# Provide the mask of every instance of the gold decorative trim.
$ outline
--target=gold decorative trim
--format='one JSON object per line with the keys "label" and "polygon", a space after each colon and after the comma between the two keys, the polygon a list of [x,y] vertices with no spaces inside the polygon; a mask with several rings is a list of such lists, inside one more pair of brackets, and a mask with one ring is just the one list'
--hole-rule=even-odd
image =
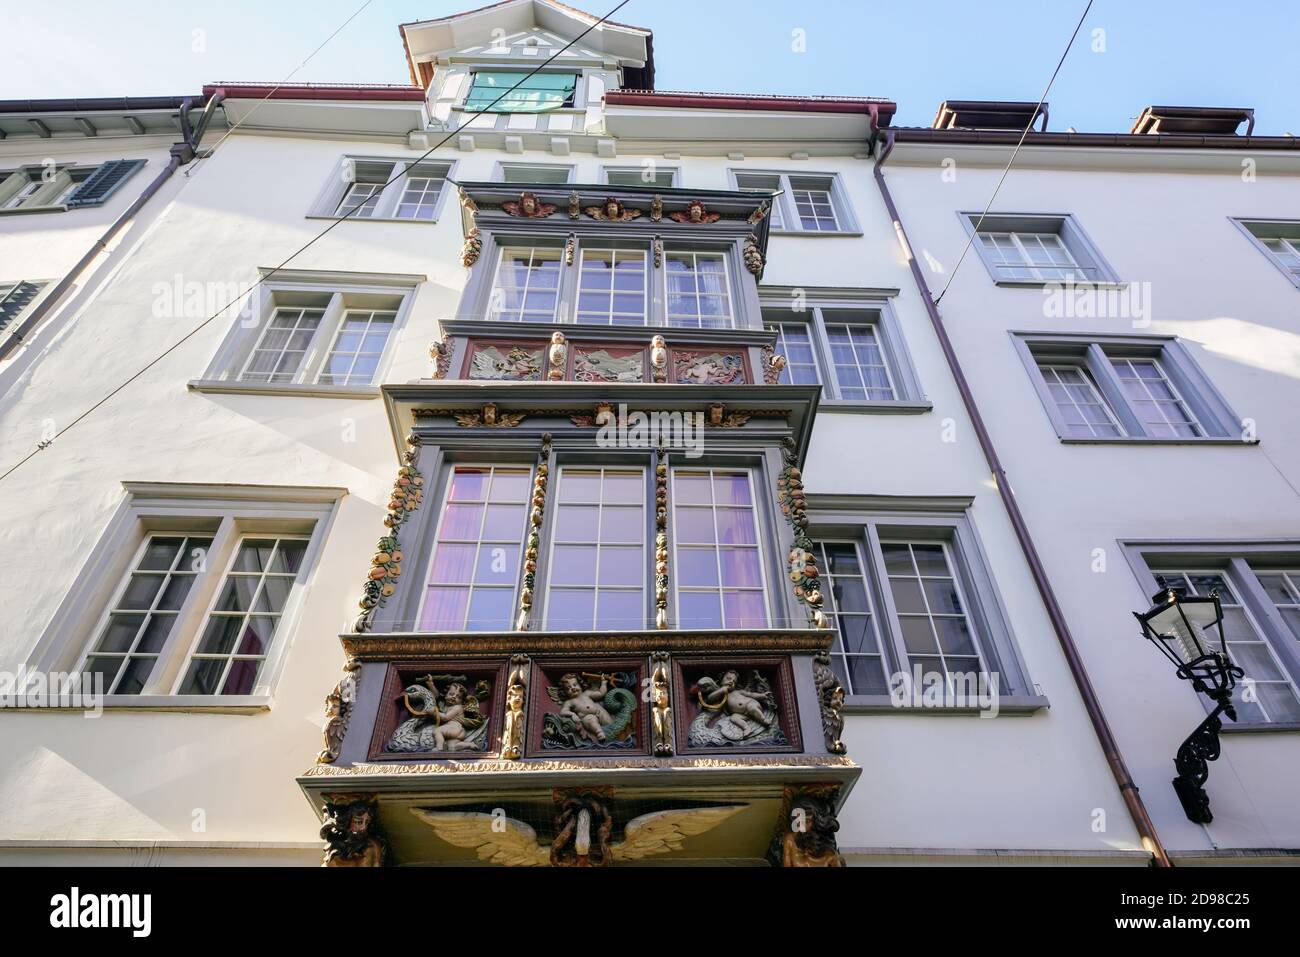
{"label": "gold decorative trim", "polygon": [[598,770],[629,770],[698,769],[702,770],[763,769],[779,770],[803,768],[840,769],[857,769],[858,765],[849,758],[842,756],[789,755],[785,756],[637,758],[585,760],[527,759],[519,761],[497,760],[459,761],[453,760],[419,764],[359,764],[345,768],[334,765],[313,765],[301,777],[379,777],[516,772],[532,773],[579,772],[589,775]]}
{"label": "gold decorative trim", "polygon": [[363,661],[393,661],[443,656],[486,657],[520,653],[541,654],[648,654],[660,650],[672,652],[814,653],[828,650],[833,636],[830,630],[800,631],[784,634],[742,632],[721,634],[677,633],[670,630],[617,635],[601,634],[514,632],[507,633],[387,637],[380,635],[354,636],[345,634],[341,639],[345,653]]}
{"label": "gold decorative trim", "polygon": [[813,627],[827,629],[831,627],[822,609],[823,599],[814,545],[807,533],[808,519],[806,509],[806,500],[801,471],[797,465],[797,455],[794,441],[788,437],[782,443],[784,466],[776,481],[780,509],[793,531],[793,547],[789,554],[789,576],[796,599],[808,607]]}
{"label": "gold decorative trim", "polygon": [[669,582],[669,562],[667,534],[668,488],[668,470],[666,449],[661,446],[656,451],[657,463],[655,467],[655,523],[656,527],[655,542],[655,597],[656,609],[655,628],[661,630],[668,629],[667,611]]}
{"label": "gold decorative trim", "polygon": [[438,379],[445,379],[448,373],[454,353],[454,337],[449,333],[444,333],[440,340],[433,342],[430,347],[430,358],[433,359],[435,365],[433,378]]}
{"label": "gold decorative trim", "polygon": [[536,569],[540,546],[541,527],[545,512],[551,442],[551,433],[545,433],[542,438],[538,464],[535,471],[534,486],[532,496],[529,529],[524,560],[518,612],[515,631],[525,631],[528,627],[532,608]]}
{"label": "gold decorative trim", "polygon": [[384,524],[390,529],[389,534],[378,540],[376,553],[372,558],[372,566],[359,604],[362,610],[354,625],[356,632],[369,632],[375,613],[395,591],[401,568],[402,553],[398,533],[400,528],[422,501],[425,480],[415,465],[418,458],[419,437],[411,433],[406,439],[407,448],[403,456],[404,464],[398,471]]}

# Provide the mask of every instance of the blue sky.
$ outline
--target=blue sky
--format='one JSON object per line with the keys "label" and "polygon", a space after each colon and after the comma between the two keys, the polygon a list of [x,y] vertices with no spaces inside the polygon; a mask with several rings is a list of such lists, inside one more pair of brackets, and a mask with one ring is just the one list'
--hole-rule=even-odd
{"label": "blue sky", "polygon": [[[1037,100],[1086,0],[990,0],[986,2],[827,0],[632,0],[614,19],[653,29],[659,89],[887,96],[900,104],[896,125],[928,125],[943,98]],[[182,95],[214,80],[281,80],[360,5],[363,0],[174,0],[165,4],[140,0],[59,0],[57,17],[43,4],[0,0],[6,51],[0,62],[0,99],[128,95]],[[1300,133],[1300,73],[1295,69],[1300,42],[1300,5],[1293,0],[1261,0],[1231,4],[1206,0],[1097,0],[1049,98],[1052,130],[1124,131],[1148,104],[1255,107],[1258,134]],[[408,82],[397,24],[479,7],[479,0],[376,0],[293,78],[321,82]],[[573,0],[592,13],[605,13],[617,0]],[[791,50],[794,30],[804,30],[806,53]]]}

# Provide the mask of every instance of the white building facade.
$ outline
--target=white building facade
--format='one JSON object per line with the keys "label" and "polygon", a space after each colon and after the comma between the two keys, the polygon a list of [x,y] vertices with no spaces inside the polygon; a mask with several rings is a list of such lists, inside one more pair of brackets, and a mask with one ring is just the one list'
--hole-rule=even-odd
{"label": "white building facade", "polygon": [[[185,111],[212,124],[126,149],[131,133],[51,137],[5,112],[1,199],[49,154],[165,162],[178,140],[191,149],[132,220],[130,237],[49,305],[0,366],[0,465],[32,457],[0,482],[0,668],[26,682],[0,715],[0,791],[6,799],[0,858],[10,863],[327,863],[1126,863],[1285,859],[1300,841],[1287,768],[1294,727],[1297,508],[1288,439],[1297,228],[1294,143],[1177,132],[1112,145],[1030,140],[934,317],[928,305],[956,264],[1009,151],[983,116],[895,132],[890,100],[655,93],[652,35],[545,0],[516,0],[402,28],[412,87],[211,85]],[[1222,593],[1253,691],[1209,776],[1212,825],[1191,824],[1169,785],[1171,756],[1204,713],[1136,627],[1160,573]],[[0,286],[68,275],[96,222],[31,210],[0,218]],[[1096,280],[1149,311],[1135,322],[1048,305],[1048,282]],[[31,693],[57,673],[101,675],[103,697],[82,708]],[[1202,235],[1220,268],[1194,285],[1178,278],[1206,256],[1170,253],[1165,236]],[[1133,398],[1154,369],[1177,399]]]}

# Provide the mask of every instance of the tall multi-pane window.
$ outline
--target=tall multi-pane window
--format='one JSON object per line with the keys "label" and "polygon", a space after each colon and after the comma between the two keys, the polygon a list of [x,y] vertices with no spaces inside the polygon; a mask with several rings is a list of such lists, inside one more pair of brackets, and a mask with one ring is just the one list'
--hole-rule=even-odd
{"label": "tall multi-pane window", "polygon": [[665,257],[667,292],[667,325],[700,328],[726,328],[733,324],[726,262],[723,254],[679,250],[666,252]]}
{"label": "tall multi-pane window", "polygon": [[1086,369],[1077,365],[1040,363],[1039,368],[1070,437],[1116,437],[1124,435],[1124,431],[1112,413]]}
{"label": "tall multi-pane window", "polygon": [[808,323],[775,323],[767,327],[777,333],[776,351],[787,360],[779,381],[783,384],[816,384],[820,382],[812,339],[811,329]]}
{"label": "tall multi-pane window", "polygon": [[276,309],[249,357],[239,378],[243,381],[256,382],[291,382],[295,380],[309,348],[324,315],[324,309],[280,307]]}
{"label": "tall multi-pane window", "polygon": [[822,541],[816,546],[827,599],[825,609],[837,628],[837,641],[831,653],[838,666],[837,670],[847,681],[847,691],[852,694],[884,694],[888,692],[876,619],[858,545],[850,541]]}
{"label": "tall multi-pane window", "polygon": [[457,465],[452,469],[439,522],[419,625],[422,630],[442,631],[479,630],[508,630],[512,623],[530,495],[531,469],[518,467]]}
{"label": "tall multi-pane window", "polygon": [[528,321],[551,322],[555,320],[559,303],[562,253],[558,247],[507,247],[502,249],[490,305],[491,318],[510,321]]}
{"label": "tall multi-pane window", "polygon": [[434,220],[439,196],[445,180],[436,176],[408,176],[403,179],[401,195],[395,213],[397,219]]}
{"label": "tall multi-pane window", "polygon": [[559,470],[556,508],[547,573],[546,627],[557,630],[636,629],[646,625],[646,583],[648,574],[645,469],[636,468],[586,468],[564,467]]}
{"label": "tall multi-pane window", "polygon": [[1198,422],[1165,374],[1158,360],[1151,358],[1128,358],[1112,357],[1111,362],[1133,410],[1147,434],[1158,438],[1197,437],[1205,435]]}
{"label": "tall multi-pane window", "polygon": [[1001,232],[980,230],[979,239],[1000,279],[1031,281],[1061,281],[1067,279],[1083,280],[1088,278],[1058,234],[1049,232]]}
{"label": "tall multi-pane window", "polygon": [[1268,571],[1261,571],[1256,574],[1258,578],[1280,616],[1296,639],[1300,642],[1300,569],[1293,568],[1284,570]]}
{"label": "tall multi-pane window", "polygon": [[179,689],[180,694],[249,694],[252,690],[271,645],[292,588],[302,567],[308,541],[300,538],[259,538],[242,539],[209,616],[198,644],[191,656]]}
{"label": "tall multi-pane window", "polygon": [[812,231],[838,231],[840,227],[836,215],[829,182],[823,178],[790,177],[791,193],[802,229]]}
{"label": "tall multi-pane window", "polygon": [[205,567],[212,541],[211,536],[151,535],[147,539],[129,575],[109,609],[106,623],[82,666],[84,672],[103,675],[105,694],[140,694],[177,619],[178,613],[198,576]]}
{"label": "tall multi-pane window", "polygon": [[988,670],[983,663],[959,584],[954,574],[945,543],[924,541],[882,541],[881,546],[885,568],[910,668],[920,665],[923,673],[945,674],[950,685],[954,674],[966,675]]}
{"label": "tall multi-pane window", "polygon": [[343,316],[338,333],[318,379],[319,383],[346,385],[367,384],[372,381],[390,334],[396,322],[396,313],[366,310],[351,310]]}
{"label": "tall multi-pane window", "polygon": [[753,627],[766,625],[768,620],[757,519],[749,471],[743,470],[713,469],[673,469],[670,500],[672,504],[673,579],[676,589],[678,626],[684,628]]}
{"label": "tall multi-pane window", "polygon": [[895,398],[895,391],[874,324],[836,323],[827,321],[826,330],[839,398],[886,402]]}
{"label": "tall multi-pane window", "polygon": [[[1225,575],[1217,571],[1161,570],[1156,576],[1163,584],[1192,596],[1208,596],[1217,592],[1223,611],[1223,632],[1232,661],[1245,671],[1245,679],[1237,684],[1233,697],[1239,721],[1267,723],[1300,721],[1300,696],[1273,648],[1265,639],[1250,610],[1246,608]],[[1217,635],[1206,636],[1210,642],[1217,644]],[[1270,588],[1270,596],[1278,593]]]}
{"label": "tall multi-pane window", "polygon": [[583,248],[582,252],[577,303],[577,321],[621,325],[644,325],[647,317],[647,256],[644,250]]}

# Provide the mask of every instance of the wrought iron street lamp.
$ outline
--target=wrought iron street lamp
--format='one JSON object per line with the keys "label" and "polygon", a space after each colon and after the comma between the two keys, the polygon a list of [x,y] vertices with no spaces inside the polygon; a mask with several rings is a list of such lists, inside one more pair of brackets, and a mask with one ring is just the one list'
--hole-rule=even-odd
{"label": "wrought iron street lamp", "polygon": [[1207,596],[1190,596],[1175,588],[1165,588],[1153,596],[1153,608],[1144,614],[1135,613],[1145,636],[1174,663],[1179,677],[1190,681],[1197,692],[1210,698],[1216,705],[1208,716],[1179,747],[1174,763],[1178,773],[1172,784],[1190,821],[1207,824],[1213,820],[1204,786],[1209,774],[1208,762],[1220,757],[1221,713],[1237,721],[1232,695],[1237,679],[1244,677],[1244,671],[1230,662],[1223,626],[1223,612],[1217,591]]}

